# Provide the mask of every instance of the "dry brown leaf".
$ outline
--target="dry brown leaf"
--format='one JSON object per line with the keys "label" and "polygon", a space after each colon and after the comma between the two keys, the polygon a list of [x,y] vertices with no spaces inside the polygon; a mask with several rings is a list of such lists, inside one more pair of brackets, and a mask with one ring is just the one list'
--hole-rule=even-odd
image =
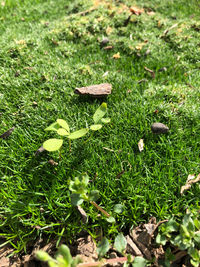
{"label": "dry brown leaf", "polygon": [[104,50],[109,50],[113,49],[113,46],[108,46],[104,47]]}
{"label": "dry brown leaf", "polygon": [[52,159],[51,159],[47,162],[53,166],[57,166],[59,164],[56,162]]}
{"label": "dry brown leaf", "polygon": [[140,14],[144,13],[144,9],[143,8],[139,8],[135,6],[133,6],[130,8],[130,12],[136,15],[142,15]]}
{"label": "dry brown leaf", "polygon": [[148,42],[148,40],[144,41],[146,42],[139,43],[136,47],[137,50],[142,50],[142,49]]}
{"label": "dry brown leaf", "polygon": [[191,185],[200,181],[200,174],[198,175],[196,179],[195,178],[195,174],[189,174],[185,185],[181,187],[181,189],[180,194],[182,195],[184,191],[190,189]]}
{"label": "dry brown leaf", "polygon": [[[140,234],[138,234],[137,230],[139,229],[136,228],[130,231],[130,235],[133,240],[133,241],[137,246],[146,258],[146,259],[150,260],[152,259],[151,254],[148,248],[140,241],[139,242]],[[142,230],[140,229],[138,230],[141,230],[141,234],[142,232]]]}
{"label": "dry brown leaf", "polygon": [[45,150],[42,145],[35,153],[35,156],[37,156],[41,153],[45,151]]}
{"label": "dry brown leaf", "polygon": [[130,237],[129,235],[126,236],[127,244],[127,248],[126,252],[132,254],[130,255],[138,256],[142,256],[142,253]]}
{"label": "dry brown leaf", "polygon": [[77,206],[77,209],[80,213],[81,214],[83,223],[87,223],[88,218],[86,213],[84,209],[80,206]]}
{"label": "dry brown leaf", "polygon": [[150,73],[153,79],[155,78],[155,74],[154,71],[146,67],[143,68]]}
{"label": "dry brown leaf", "polygon": [[147,15],[151,16],[155,15],[155,12],[151,11],[149,11],[148,10]]}
{"label": "dry brown leaf", "polygon": [[8,131],[4,132],[1,136],[0,134],[0,138],[5,139],[9,137],[14,130],[14,127],[10,128]]}
{"label": "dry brown leaf", "polygon": [[163,36],[166,36],[170,30],[171,30],[177,27],[178,25],[178,23],[175,24],[171,26],[171,27],[167,29],[163,32]]}
{"label": "dry brown leaf", "polygon": [[144,150],[144,141],[145,140],[141,139],[140,140],[138,143],[138,147],[140,152]]}
{"label": "dry brown leaf", "polygon": [[115,54],[112,56],[114,59],[119,59],[120,57],[120,53],[119,52]]}

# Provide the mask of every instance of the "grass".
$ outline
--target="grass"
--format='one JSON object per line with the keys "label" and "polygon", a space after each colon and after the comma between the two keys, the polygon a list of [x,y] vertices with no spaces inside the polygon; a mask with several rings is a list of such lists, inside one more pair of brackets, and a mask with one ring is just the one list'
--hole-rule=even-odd
{"label": "grass", "polygon": [[[145,12],[140,16],[132,15],[128,24],[124,24],[130,14],[129,9],[122,5],[133,6],[132,1],[105,1],[97,2],[77,0],[72,2],[64,0],[52,1],[7,1],[1,3],[0,10],[0,45],[0,92],[1,134],[15,125],[15,130],[8,139],[0,140],[0,206],[1,236],[13,245],[18,253],[39,236],[56,237],[59,241],[61,237],[68,238],[69,243],[83,228],[96,237],[96,229],[101,227],[105,235],[112,239],[119,230],[127,231],[132,225],[147,221],[153,215],[159,220],[167,218],[173,214],[179,216],[188,208],[199,208],[199,199],[200,187],[196,184],[184,196],[180,196],[180,188],[185,182],[188,174],[199,173],[200,120],[199,103],[200,98],[199,89],[200,84],[199,59],[200,54],[199,39],[199,1],[168,0],[164,1],[135,1],[135,5],[144,8]],[[111,124],[105,127],[88,142],[82,139],[73,142],[71,154],[67,147],[63,149],[61,162],[58,153],[44,153],[35,157],[34,152],[52,135],[43,130],[58,118],[64,118],[74,130],[81,128],[92,122],[92,115],[103,100],[107,102]],[[101,194],[99,204],[111,214],[115,204],[119,203],[125,206],[123,214],[117,215],[118,225],[109,225],[104,218],[99,218],[94,208],[86,203],[83,206],[89,217],[89,224],[80,223],[80,215],[70,202],[69,180],[86,171],[91,178],[90,188],[99,190]],[[73,93],[75,88],[109,81],[113,86],[113,93],[106,100],[81,98]],[[171,129],[167,135],[152,135],[150,128],[153,122],[163,122]],[[100,40],[107,35],[114,48],[106,51],[100,47]],[[140,154],[137,144],[142,137],[146,148]],[[78,13],[89,9],[96,6],[96,9],[82,16]],[[52,158],[60,164],[53,167],[47,162]],[[154,79],[143,67],[151,69],[156,74]],[[120,53],[120,59],[113,59],[113,54]],[[122,170],[126,170],[123,175],[117,176]],[[102,76],[108,70],[108,76]],[[155,13],[147,14],[148,10]]]}

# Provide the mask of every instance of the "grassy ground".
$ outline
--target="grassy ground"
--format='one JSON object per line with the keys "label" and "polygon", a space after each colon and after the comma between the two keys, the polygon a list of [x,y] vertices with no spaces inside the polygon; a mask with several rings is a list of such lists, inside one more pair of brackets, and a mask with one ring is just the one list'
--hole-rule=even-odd
{"label": "grassy ground", "polygon": [[[15,125],[15,130],[8,139],[0,140],[0,216],[1,226],[0,235],[10,242],[18,251],[25,249],[27,242],[47,234],[56,238],[67,237],[69,241],[82,229],[90,231],[95,238],[96,228],[102,227],[104,234],[111,238],[118,231],[122,229],[126,231],[132,225],[145,221],[153,215],[159,220],[166,218],[173,214],[180,216],[186,208],[199,208],[199,200],[200,186],[194,185],[184,196],[180,196],[180,189],[187,179],[188,174],[199,174],[200,116],[199,106],[200,96],[199,90],[200,82],[199,4],[196,0],[134,1],[101,1],[31,0],[19,1],[0,1],[0,98],[1,134]],[[60,162],[58,153],[45,153],[36,157],[34,153],[44,141],[53,135],[43,130],[58,118],[66,119],[73,130],[78,129],[92,122],[92,115],[102,101],[86,98],[81,98],[73,93],[75,88],[109,81],[113,86],[113,93],[106,100],[111,124],[101,130],[88,142],[82,139],[73,142],[71,154],[67,147],[62,152],[62,158]],[[100,190],[101,196],[98,203],[109,212],[113,213],[113,206],[119,203],[125,206],[123,214],[117,216],[118,223],[113,225],[98,217],[96,210],[87,204],[83,206],[89,217],[88,224],[81,224],[79,212],[70,204],[69,180],[86,171],[91,178],[90,188]],[[152,135],[150,128],[153,122],[163,122],[171,129],[167,135]],[[135,5],[142,8],[146,11],[139,16],[134,15],[127,21],[130,14],[129,7]],[[110,50],[104,50],[100,45],[103,36],[107,36],[114,48]],[[137,144],[142,137],[146,148],[140,154]],[[51,166],[48,162],[49,158],[59,162],[58,166]],[[84,15],[78,13],[92,8],[96,9]],[[155,71],[155,79],[145,68]],[[117,52],[121,57],[117,59],[112,58]],[[118,176],[122,169],[126,170],[122,176]]]}

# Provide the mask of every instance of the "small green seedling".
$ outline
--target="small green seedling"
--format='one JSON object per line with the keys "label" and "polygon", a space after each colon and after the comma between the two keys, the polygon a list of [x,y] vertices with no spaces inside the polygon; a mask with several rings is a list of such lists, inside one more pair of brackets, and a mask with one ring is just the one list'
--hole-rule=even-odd
{"label": "small green seedling", "polygon": [[71,201],[72,205],[77,206],[81,205],[84,202],[82,201],[86,201],[90,203],[107,217],[108,219],[113,218],[103,209],[95,202],[99,197],[99,191],[97,190],[93,190],[90,192],[88,192],[88,188],[89,178],[87,174],[80,177],[75,177],[74,181],[71,180],[70,182],[69,189],[72,193],[71,196]]}
{"label": "small green seedling", "polygon": [[78,256],[75,258],[72,257],[69,248],[65,245],[61,245],[59,248],[55,259],[50,256],[47,252],[41,250],[36,253],[36,258],[41,261],[46,262],[48,263],[49,267],[75,267],[80,263],[82,262],[80,258]]}
{"label": "small green seedling", "polygon": [[[68,124],[65,120],[61,119],[58,119],[48,127],[44,130],[47,131],[52,131],[56,132],[59,136],[68,138],[69,140],[69,148],[71,151],[71,140],[77,139],[82,137],[86,135],[89,131],[89,130],[96,131],[100,130],[102,128],[102,124],[100,123],[108,123],[110,122],[110,118],[103,118],[105,115],[107,111],[107,105],[106,103],[102,103],[101,105],[96,111],[93,116],[93,118],[94,124],[93,124],[87,128],[83,128],[74,132],[70,133],[70,128]],[[50,152],[59,150],[62,146],[63,144],[63,139],[57,138],[51,138],[44,142],[43,145],[44,149]]]}
{"label": "small green seedling", "polygon": [[194,267],[198,267],[199,266],[200,258],[200,221],[198,217],[200,215],[195,215],[191,213],[187,213],[183,218],[182,222],[178,223],[174,218],[170,219],[167,223],[163,224],[159,227],[159,232],[156,238],[156,242],[159,244],[164,245],[168,242],[170,242],[173,246],[177,247],[181,250],[185,250],[190,255],[191,259],[191,263]]}

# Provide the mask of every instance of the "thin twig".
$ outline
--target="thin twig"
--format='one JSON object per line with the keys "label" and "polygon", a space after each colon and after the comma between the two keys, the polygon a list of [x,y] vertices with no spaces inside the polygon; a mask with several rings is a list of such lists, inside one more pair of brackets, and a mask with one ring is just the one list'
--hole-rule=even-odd
{"label": "thin twig", "polygon": [[110,217],[110,214],[109,214],[95,202],[94,201],[90,201],[90,203],[94,206],[105,215],[105,216]]}
{"label": "thin twig", "polygon": [[[127,261],[127,257],[120,257],[112,259],[111,259],[94,262],[84,263],[77,264],[79,265],[76,267],[87,267],[96,266],[100,266],[108,264],[118,263],[118,262],[122,263]],[[134,257],[133,258],[134,260]]]}

